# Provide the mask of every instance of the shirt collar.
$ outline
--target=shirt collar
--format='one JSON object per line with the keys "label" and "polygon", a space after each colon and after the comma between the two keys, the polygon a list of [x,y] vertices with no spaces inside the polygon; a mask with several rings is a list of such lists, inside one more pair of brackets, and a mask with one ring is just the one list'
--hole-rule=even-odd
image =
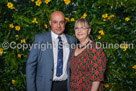
{"label": "shirt collar", "polygon": [[61,36],[62,40],[64,38],[64,34],[58,35],[56,34],[52,31],[51,30],[51,34],[52,38],[57,39],[59,35],[60,36]]}

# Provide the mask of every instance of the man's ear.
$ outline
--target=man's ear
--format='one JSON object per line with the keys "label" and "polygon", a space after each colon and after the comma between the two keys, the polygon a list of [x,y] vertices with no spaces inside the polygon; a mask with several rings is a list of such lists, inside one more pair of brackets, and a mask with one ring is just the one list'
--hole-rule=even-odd
{"label": "man's ear", "polygon": [[65,26],[67,23],[67,21],[65,21]]}
{"label": "man's ear", "polygon": [[65,19],[65,26],[67,22]]}
{"label": "man's ear", "polygon": [[51,24],[51,19],[49,22],[50,26]]}

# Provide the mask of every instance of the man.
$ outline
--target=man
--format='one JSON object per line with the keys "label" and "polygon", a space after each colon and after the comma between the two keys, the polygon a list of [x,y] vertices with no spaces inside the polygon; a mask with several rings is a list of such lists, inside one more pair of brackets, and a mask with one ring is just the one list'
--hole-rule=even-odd
{"label": "man", "polygon": [[[65,44],[69,44],[70,45],[76,42],[76,40],[75,38],[70,36],[63,33],[64,32],[66,23],[64,14],[60,11],[56,11],[51,14],[51,18],[49,22],[49,23],[51,27],[51,32],[40,34],[35,35],[35,37],[32,49],[31,50],[27,61],[26,70],[27,89],[27,91],[69,91],[69,82],[70,78],[69,66],[69,62],[72,51],[72,48],[69,46],[65,46]],[[46,44],[46,49],[44,50],[40,50],[43,49],[39,47],[39,44]],[[50,45],[51,43],[52,47]]]}

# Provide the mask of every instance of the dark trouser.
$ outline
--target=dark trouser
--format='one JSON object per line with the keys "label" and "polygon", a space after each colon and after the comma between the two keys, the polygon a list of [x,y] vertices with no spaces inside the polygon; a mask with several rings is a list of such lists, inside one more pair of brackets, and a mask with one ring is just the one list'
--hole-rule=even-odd
{"label": "dark trouser", "polygon": [[63,81],[53,81],[52,84],[52,90],[50,91],[67,91],[67,80]]}

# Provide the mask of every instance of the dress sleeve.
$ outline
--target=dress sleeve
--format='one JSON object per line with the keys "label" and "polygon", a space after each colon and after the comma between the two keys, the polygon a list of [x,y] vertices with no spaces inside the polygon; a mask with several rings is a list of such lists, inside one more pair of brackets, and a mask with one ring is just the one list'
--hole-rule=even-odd
{"label": "dress sleeve", "polygon": [[104,79],[104,74],[106,67],[106,58],[104,53],[102,49],[100,47],[99,49],[96,47],[91,47],[93,48],[89,48],[88,55],[89,53],[88,57],[89,55],[90,65],[90,77],[92,81],[103,81]]}

